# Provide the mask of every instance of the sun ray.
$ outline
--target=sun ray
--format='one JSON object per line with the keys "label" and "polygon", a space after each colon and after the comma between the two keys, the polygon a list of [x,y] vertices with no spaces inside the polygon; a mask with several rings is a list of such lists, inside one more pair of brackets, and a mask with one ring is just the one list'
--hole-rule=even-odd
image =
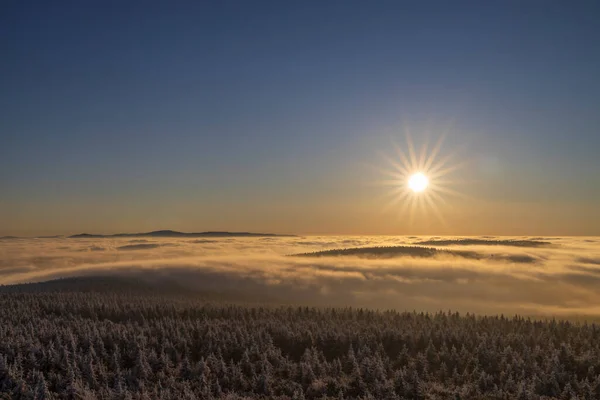
{"label": "sun ray", "polygon": [[457,186],[464,185],[469,183],[473,183],[473,181],[468,181],[461,179],[436,179],[434,184],[431,185],[432,188],[439,187]]}
{"label": "sun ray", "polygon": [[411,199],[409,213],[409,224],[411,227],[412,228],[414,221],[414,217],[416,206],[416,198],[412,197]]}
{"label": "sun ray", "polygon": [[427,158],[427,152],[428,148],[427,141],[425,141],[425,142],[421,148],[417,168],[421,171],[425,169],[425,165]]}
{"label": "sun ray", "polygon": [[437,203],[436,205],[432,198],[433,196],[430,197],[426,197],[424,198],[427,203],[427,204],[431,210],[432,210],[436,217],[442,224],[446,229],[447,225],[447,224],[445,219],[439,209]]}
{"label": "sun ray", "polygon": [[421,216],[424,216],[426,214],[425,201],[424,199],[428,197],[426,196],[420,196],[417,198],[418,214],[419,212]]}
{"label": "sun ray", "polygon": [[396,178],[390,179],[384,179],[378,180],[371,182],[371,184],[380,185],[397,187],[400,180],[397,176]]}
{"label": "sun ray", "polygon": [[433,198],[432,199],[432,201],[436,201],[437,203],[446,204],[446,200],[438,193],[434,190],[432,190],[429,197]]}
{"label": "sun ray", "polygon": [[410,164],[409,164],[411,168],[418,168],[418,163],[416,153],[415,151],[413,142],[409,132],[407,132],[406,137],[407,144],[410,160]]}
{"label": "sun ray", "polygon": [[439,172],[438,171],[442,170],[447,167],[452,160],[453,158],[453,154],[449,154],[445,156],[440,160],[431,166],[432,167],[428,170],[428,174],[435,175]]}
{"label": "sun ray", "polygon": [[437,156],[445,139],[445,134],[442,134],[436,143],[423,168],[424,170],[428,170],[431,168],[432,164]]}
{"label": "sun ray", "polygon": [[463,168],[471,162],[469,160],[465,160],[452,165],[449,165],[444,168],[438,169],[434,171],[429,172],[429,175],[436,178],[440,178],[445,176],[451,173]]}
{"label": "sun ray", "polygon": [[397,206],[402,201],[397,197],[393,197],[392,199],[388,201],[382,206],[382,210],[385,212],[389,212],[389,211]]}
{"label": "sun ray", "polygon": [[470,197],[465,194],[450,188],[444,187],[437,187],[436,190],[437,191],[443,194],[449,195],[457,197],[464,199],[468,199]]}
{"label": "sun ray", "polygon": [[406,169],[386,155],[381,153],[380,157],[386,161],[392,168],[388,168],[386,169],[379,166],[368,163],[366,163],[366,167],[380,174],[385,175],[392,178],[401,179],[402,176],[408,173]]}
{"label": "sun ray", "polygon": [[410,199],[405,197],[401,204],[401,207],[399,211],[401,213],[398,213],[402,216],[406,215],[410,205]]}
{"label": "sun ray", "polygon": [[402,167],[406,174],[408,174],[411,165],[407,158],[406,154],[402,150],[396,143],[393,143],[393,146],[400,159]]}

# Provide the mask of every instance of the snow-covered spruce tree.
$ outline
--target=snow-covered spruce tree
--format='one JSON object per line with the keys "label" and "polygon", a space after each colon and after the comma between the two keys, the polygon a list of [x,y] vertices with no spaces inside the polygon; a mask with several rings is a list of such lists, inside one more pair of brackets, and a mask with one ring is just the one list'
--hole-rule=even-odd
{"label": "snow-covered spruce tree", "polygon": [[0,393],[7,398],[100,399],[228,399],[272,398],[276,399],[441,398],[488,398],[533,399],[565,398],[600,399],[600,327],[594,324],[578,324],[561,321],[536,321],[523,318],[461,316],[456,313],[424,313],[380,312],[368,310],[267,306],[258,307],[235,305],[172,294],[113,289],[88,290],[94,285],[88,281],[84,290],[73,284],[66,290],[46,290],[44,284],[0,288]]}

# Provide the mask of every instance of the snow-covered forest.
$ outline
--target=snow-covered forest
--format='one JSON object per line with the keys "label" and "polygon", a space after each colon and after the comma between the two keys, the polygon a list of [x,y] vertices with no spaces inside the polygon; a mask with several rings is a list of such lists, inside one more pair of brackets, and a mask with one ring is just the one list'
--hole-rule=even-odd
{"label": "snow-covered forest", "polygon": [[182,295],[105,279],[82,278],[48,283],[0,287],[0,392],[5,399],[231,399],[254,398],[298,399],[481,399],[600,398],[600,327],[594,324],[581,324],[563,321],[539,321],[516,317],[480,317],[449,312],[430,314],[343,308],[309,308],[300,306],[236,305],[195,295]]}

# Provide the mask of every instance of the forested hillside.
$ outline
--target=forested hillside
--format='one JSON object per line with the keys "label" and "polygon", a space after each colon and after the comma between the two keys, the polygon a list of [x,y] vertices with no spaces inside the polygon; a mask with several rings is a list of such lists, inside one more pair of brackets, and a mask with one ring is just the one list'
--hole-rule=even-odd
{"label": "forested hillside", "polygon": [[77,280],[69,282],[0,287],[0,393],[7,399],[229,399],[254,398],[303,399],[477,399],[600,398],[600,329],[597,325],[550,321],[534,321],[516,317],[478,317],[453,313],[428,314],[372,311],[357,309],[321,309],[285,306],[242,306],[204,300],[192,295],[185,296],[100,280],[95,290],[94,280]]}

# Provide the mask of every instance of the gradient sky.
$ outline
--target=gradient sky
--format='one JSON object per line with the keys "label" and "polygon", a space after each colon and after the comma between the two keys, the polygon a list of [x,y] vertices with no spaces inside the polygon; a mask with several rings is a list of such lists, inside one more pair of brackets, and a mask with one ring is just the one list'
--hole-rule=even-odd
{"label": "gradient sky", "polygon": [[[180,2],[126,1],[18,1],[3,1],[0,18],[0,235],[43,235],[88,232],[144,231],[153,229],[274,231],[291,233],[412,234],[600,235],[600,23],[600,3],[593,1],[469,1],[251,1]],[[441,152],[469,162],[454,175],[463,197],[453,197],[438,205],[444,221],[423,214],[410,223],[393,208],[385,209],[387,188],[372,183],[381,177],[373,165],[387,168],[380,154],[391,154],[391,140],[403,145],[406,126],[417,144],[448,134]]]}

